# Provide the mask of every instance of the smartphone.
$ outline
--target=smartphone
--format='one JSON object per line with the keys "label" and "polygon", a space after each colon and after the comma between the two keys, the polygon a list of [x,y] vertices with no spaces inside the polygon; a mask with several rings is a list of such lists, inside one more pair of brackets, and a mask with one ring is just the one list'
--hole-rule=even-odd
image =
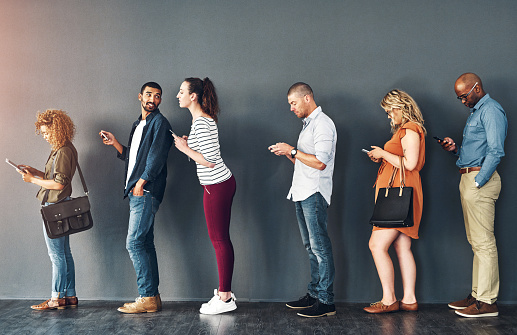
{"label": "smartphone", "polygon": [[174,137],[178,137],[170,128],[169,130]]}
{"label": "smartphone", "polygon": [[109,138],[102,132],[101,131],[101,135],[104,139],[105,140],[109,140]]}
{"label": "smartphone", "polygon": [[22,171],[23,170],[19,169],[17,165],[8,159],[6,157],[6,163],[10,165],[18,171]]}
{"label": "smartphone", "polygon": [[361,149],[361,151],[365,153],[369,153],[369,151],[365,149]]}
{"label": "smartphone", "polygon": [[443,142],[443,139],[439,138],[440,137],[433,136],[433,138],[439,142]]}

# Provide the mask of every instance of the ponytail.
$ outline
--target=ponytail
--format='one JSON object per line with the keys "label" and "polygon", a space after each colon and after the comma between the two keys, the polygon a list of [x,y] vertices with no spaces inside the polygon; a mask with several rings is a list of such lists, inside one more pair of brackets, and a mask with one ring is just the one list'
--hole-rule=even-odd
{"label": "ponytail", "polygon": [[219,113],[218,101],[214,85],[208,77],[203,78],[203,88],[202,107],[204,112],[213,118],[216,123],[218,121],[217,117]]}
{"label": "ponytail", "polygon": [[217,96],[214,85],[208,77],[206,77],[202,80],[199,78],[186,78],[185,81],[189,83],[189,94],[196,93],[197,97],[197,101],[201,106],[203,112],[210,116],[216,123],[218,120],[218,115],[220,111],[218,104]]}

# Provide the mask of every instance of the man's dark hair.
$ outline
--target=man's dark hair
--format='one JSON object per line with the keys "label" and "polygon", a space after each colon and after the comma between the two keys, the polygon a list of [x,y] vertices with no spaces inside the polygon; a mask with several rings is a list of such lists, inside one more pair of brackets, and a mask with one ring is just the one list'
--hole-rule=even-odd
{"label": "man's dark hair", "polygon": [[162,89],[160,85],[158,83],[154,82],[147,82],[141,87],[140,94],[144,94],[143,93],[146,87],[150,87],[152,88],[159,89],[160,91],[160,93],[162,93]]}
{"label": "man's dark hair", "polygon": [[308,95],[313,95],[313,92],[311,88],[308,84],[301,82],[297,82],[290,87],[288,91],[287,96],[289,96],[294,93],[298,93],[298,94],[303,96]]}

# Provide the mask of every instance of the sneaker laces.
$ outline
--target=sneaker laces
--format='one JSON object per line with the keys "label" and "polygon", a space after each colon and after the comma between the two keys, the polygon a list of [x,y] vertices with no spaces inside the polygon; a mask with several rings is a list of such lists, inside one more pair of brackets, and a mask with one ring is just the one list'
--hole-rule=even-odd
{"label": "sneaker laces", "polygon": [[133,303],[128,304],[133,306],[137,304],[142,303],[144,302],[144,298],[141,296],[140,296],[136,298],[134,303]]}
{"label": "sneaker laces", "polygon": [[209,300],[207,304],[210,305],[214,302],[218,300],[220,300],[220,298],[218,294],[216,295],[215,295]]}

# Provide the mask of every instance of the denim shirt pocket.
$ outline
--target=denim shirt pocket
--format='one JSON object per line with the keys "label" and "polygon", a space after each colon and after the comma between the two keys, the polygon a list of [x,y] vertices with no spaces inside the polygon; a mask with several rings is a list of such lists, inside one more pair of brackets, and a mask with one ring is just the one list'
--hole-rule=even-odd
{"label": "denim shirt pocket", "polygon": [[468,123],[466,130],[466,136],[470,136],[479,137],[479,135],[484,133],[484,128],[480,121],[478,120],[472,120],[472,121]]}

